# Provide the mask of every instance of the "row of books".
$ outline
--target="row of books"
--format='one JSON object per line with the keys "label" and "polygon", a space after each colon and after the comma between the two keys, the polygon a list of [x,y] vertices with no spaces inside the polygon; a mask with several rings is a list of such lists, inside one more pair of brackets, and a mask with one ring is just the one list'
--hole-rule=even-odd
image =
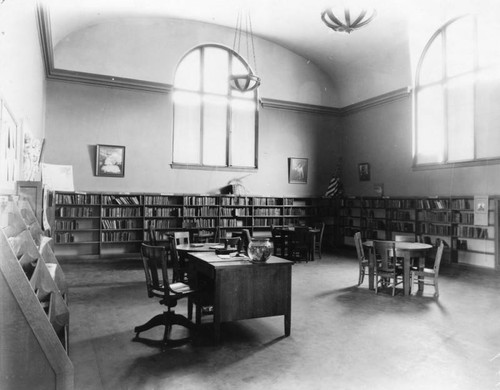
{"label": "row of books", "polygon": [[141,228],[143,224],[140,224],[135,220],[126,219],[120,220],[113,219],[113,220],[106,219],[102,219],[101,224],[102,222],[102,227],[105,229],[134,229]]}
{"label": "row of books", "polygon": [[102,232],[101,235],[101,241],[104,242],[117,242],[138,241],[142,241],[142,232],[134,232],[123,231],[119,232]]}
{"label": "row of books", "polygon": [[185,196],[184,195],[183,200],[184,205],[197,206],[204,206],[208,205],[213,206],[217,205],[217,197],[201,196],[202,197],[196,196]]}
{"label": "row of books", "polygon": [[102,204],[106,205],[110,205],[114,204],[119,205],[140,205],[140,203],[139,196],[123,196],[107,195],[103,195],[102,198]]}
{"label": "row of books", "polygon": [[182,224],[180,221],[169,219],[171,220],[151,220],[150,223],[153,228],[158,229],[167,229],[178,228],[182,228]]}
{"label": "row of books", "polygon": [[279,208],[257,208],[255,209],[254,210],[254,216],[280,216],[281,214],[281,209]]}
{"label": "row of books", "polygon": [[107,208],[103,209],[103,216],[106,217],[116,217],[120,218],[125,217],[123,218],[132,217],[140,217],[142,216],[141,209],[128,207],[123,207],[125,208]]}
{"label": "row of books", "polygon": [[193,208],[189,207],[185,207],[183,212],[185,217],[217,217],[218,215],[218,209],[216,208],[211,207],[207,206],[204,206],[200,207]]}
{"label": "row of books", "polygon": [[183,198],[181,197],[162,196],[160,195],[145,195],[144,197],[144,201],[145,205],[176,205],[181,206],[182,204]]}
{"label": "row of books", "polygon": [[178,217],[180,213],[180,209],[178,208],[166,207],[146,207],[145,210],[145,217]]}
{"label": "row of books", "polygon": [[61,217],[73,217],[77,218],[90,217],[96,216],[96,212],[94,208],[90,207],[80,207],[76,208],[70,207],[66,207],[62,206],[64,207],[59,207],[56,211],[56,216]]}
{"label": "row of books", "polygon": [[55,199],[56,204],[65,204],[72,205],[70,204],[79,205],[96,204],[100,204],[100,195],[96,194],[81,194],[77,193],[71,194],[65,194],[57,193]]}

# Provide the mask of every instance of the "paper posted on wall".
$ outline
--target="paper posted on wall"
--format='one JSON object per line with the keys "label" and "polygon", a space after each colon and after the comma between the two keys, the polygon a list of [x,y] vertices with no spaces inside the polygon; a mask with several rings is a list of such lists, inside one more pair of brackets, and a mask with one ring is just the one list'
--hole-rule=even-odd
{"label": "paper posted on wall", "polygon": [[74,191],[73,172],[72,166],[68,165],[58,165],[42,163],[42,181],[45,188],[49,190],[56,191]]}

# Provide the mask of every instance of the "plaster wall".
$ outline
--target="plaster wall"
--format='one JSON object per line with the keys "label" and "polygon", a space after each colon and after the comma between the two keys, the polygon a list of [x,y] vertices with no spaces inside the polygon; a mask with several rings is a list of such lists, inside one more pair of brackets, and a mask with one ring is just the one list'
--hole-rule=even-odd
{"label": "plaster wall", "polygon": [[[38,33],[35,6],[35,2],[28,0],[18,0],[14,1],[7,1],[0,4],[0,97],[5,103],[19,126],[19,142],[23,131],[30,131],[35,137],[40,138],[44,137],[45,102],[45,75]],[[0,192],[12,192],[13,188],[6,188],[0,181]]]}
{"label": "plaster wall", "polygon": [[[281,110],[263,109],[260,113],[259,148],[259,169],[255,172],[245,172],[172,169],[172,107],[170,94],[160,94],[55,81],[47,81],[47,132],[45,162],[73,166],[75,190],[86,191],[154,192],[177,193],[216,193],[232,179],[245,177],[242,182],[251,195],[285,195],[312,196],[324,194],[333,169],[341,151],[339,119],[328,116]],[[95,144],[122,145],[126,147],[125,178],[96,177],[95,175]],[[301,157],[309,159],[309,178],[307,184],[288,184],[288,157]]]}
{"label": "plaster wall", "polygon": [[[218,43],[232,48],[234,40],[234,29],[203,23],[176,19],[144,18],[121,18],[107,20],[102,23],[91,25],[70,34],[56,44],[54,51],[54,63],[56,68],[142,80],[173,84],[176,66],[183,55],[197,45],[208,43]],[[283,47],[255,36],[255,52],[258,75],[263,79],[259,91],[262,97],[302,103],[329,106],[338,106],[339,98],[328,76],[310,61]],[[255,69],[253,54],[246,55],[247,46],[242,43],[240,52]]]}
{"label": "plaster wall", "polygon": [[[344,130],[342,151],[343,159],[343,181],[346,194],[360,196],[375,196],[374,184],[383,183],[385,196],[411,196],[496,195],[500,195],[500,165],[494,164],[488,166],[458,167],[413,171],[412,166],[412,118],[411,99],[410,97],[366,109],[342,118],[342,126]],[[360,181],[358,174],[358,163],[369,162],[371,170],[371,181]]]}

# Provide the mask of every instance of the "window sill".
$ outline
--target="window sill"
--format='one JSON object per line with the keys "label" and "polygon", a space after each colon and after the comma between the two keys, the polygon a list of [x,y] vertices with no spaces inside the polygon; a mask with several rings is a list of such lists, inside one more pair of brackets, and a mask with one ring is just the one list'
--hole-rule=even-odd
{"label": "window sill", "polygon": [[172,169],[182,169],[195,170],[218,171],[235,171],[256,172],[259,168],[251,167],[234,167],[218,166],[202,165],[192,164],[188,164],[172,163],[171,166]]}
{"label": "window sill", "polygon": [[445,169],[466,167],[483,166],[491,165],[500,164],[500,158],[494,158],[490,159],[479,159],[471,161],[467,161],[448,163],[438,163],[418,164],[414,164],[412,168],[414,172],[415,171],[433,170],[440,169]]}

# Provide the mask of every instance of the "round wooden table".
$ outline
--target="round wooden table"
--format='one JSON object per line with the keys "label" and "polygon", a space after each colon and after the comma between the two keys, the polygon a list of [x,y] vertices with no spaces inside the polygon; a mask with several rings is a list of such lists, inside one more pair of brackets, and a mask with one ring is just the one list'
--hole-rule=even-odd
{"label": "round wooden table", "polygon": [[[423,243],[413,242],[391,241],[387,242],[394,242],[397,251],[402,253],[404,259],[403,268],[403,283],[404,295],[409,295],[411,290],[410,281],[411,258],[419,258],[419,269],[423,269],[425,264],[425,259],[428,251],[432,249],[432,245]],[[369,288],[374,290],[374,279],[375,257],[373,249],[373,241],[366,241],[362,243],[364,247],[368,248],[370,253],[369,258]],[[423,284],[419,282],[419,291],[423,291]]]}

